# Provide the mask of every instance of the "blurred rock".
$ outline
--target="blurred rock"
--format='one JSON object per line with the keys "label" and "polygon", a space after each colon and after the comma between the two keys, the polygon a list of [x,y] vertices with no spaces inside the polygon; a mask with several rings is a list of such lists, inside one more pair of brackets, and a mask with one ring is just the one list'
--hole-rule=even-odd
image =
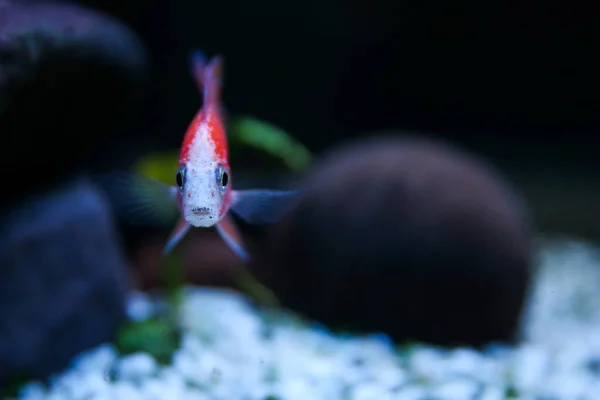
{"label": "blurred rock", "polygon": [[130,286],[129,278],[106,204],[96,190],[84,181],[61,188],[11,212],[2,222],[0,230],[0,387],[15,375],[38,379],[43,379],[65,367],[74,355],[111,339],[125,316],[125,295]]}
{"label": "blurred rock", "polygon": [[[104,166],[116,167],[120,162],[124,164],[144,143],[134,139],[142,132],[138,129],[142,108],[146,81],[145,56],[141,45],[137,39],[126,27],[106,16],[80,7],[64,4],[0,0],[0,132],[1,180],[5,185],[21,188],[3,195],[2,203],[6,204],[24,197],[43,186],[50,186],[76,170]],[[35,176],[35,185],[23,185],[22,176]]]}
{"label": "blurred rock", "polygon": [[334,327],[356,330],[383,331],[398,341],[414,340],[443,345],[465,344],[477,346],[496,341],[510,341],[514,339],[531,272],[531,241],[532,229],[528,212],[515,190],[491,167],[456,148],[437,141],[410,136],[389,136],[355,142],[336,149],[316,163],[301,183],[308,191],[300,207],[284,221],[265,230],[263,239],[245,226],[246,236],[252,239],[253,273],[274,291],[284,305]]}

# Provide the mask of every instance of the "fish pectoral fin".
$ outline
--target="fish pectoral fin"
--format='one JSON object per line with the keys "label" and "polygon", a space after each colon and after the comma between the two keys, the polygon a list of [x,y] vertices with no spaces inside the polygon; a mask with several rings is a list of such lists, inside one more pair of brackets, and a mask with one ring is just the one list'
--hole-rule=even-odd
{"label": "fish pectoral fin", "polygon": [[244,247],[242,238],[240,233],[233,221],[229,215],[225,215],[216,226],[217,231],[221,237],[230,249],[241,259],[245,262],[249,261],[250,258],[248,253]]}
{"label": "fish pectoral fin", "polygon": [[170,236],[163,250],[163,255],[169,254],[172,250],[182,239],[190,229],[191,225],[184,220],[185,219],[180,219]]}
{"label": "fish pectoral fin", "polygon": [[299,190],[284,191],[280,190],[254,189],[256,190],[242,190],[233,192],[233,200],[230,210],[248,223],[258,225],[273,223],[277,222],[296,206],[300,198],[302,192]]}
{"label": "fish pectoral fin", "polygon": [[167,185],[146,176],[128,172],[109,172],[94,176],[93,180],[105,193],[117,217],[134,225],[167,227],[175,223],[180,215],[177,199],[177,188]]}

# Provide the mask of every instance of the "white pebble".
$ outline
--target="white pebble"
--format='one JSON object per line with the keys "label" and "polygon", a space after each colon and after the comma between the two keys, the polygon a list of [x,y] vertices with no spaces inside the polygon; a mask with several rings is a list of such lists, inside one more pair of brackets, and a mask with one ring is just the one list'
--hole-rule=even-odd
{"label": "white pebble", "polygon": [[[544,389],[539,392],[546,394],[549,397],[554,396],[563,399],[578,399],[585,398],[588,389],[592,384],[592,380],[588,380],[586,375],[566,375],[557,376],[547,381]],[[596,395],[600,398],[600,392]]]}
{"label": "white pebble", "polygon": [[182,400],[213,400],[213,397],[201,391],[193,389],[190,389],[183,394]]}
{"label": "white pebble", "polygon": [[74,399],[89,400],[113,400],[113,398],[110,393],[94,393],[90,395],[86,395],[85,397],[73,397]]}
{"label": "white pebble", "polygon": [[127,303],[126,311],[129,318],[133,321],[139,322],[144,321],[150,318],[154,315],[154,307],[153,305],[145,294],[136,291],[130,294],[129,300]]}
{"label": "white pebble", "polygon": [[515,355],[513,367],[514,381],[515,386],[519,391],[526,392],[535,392],[541,389],[546,382],[546,377],[549,370],[549,354],[541,347],[532,345],[528,345],[521,348]]}
{"label": "white pebble", "polygon": [[418,350],[414,351],[410,357],[409,364],[409,370],[413,373],[420,379],[430,381],[442,381],[449,376],[448,371],[446,367],[444,358],[439,349],[419,348]]}
{"label": "white pebble", "polygon": [[460,379],[455,381],[442,384],[431,391],[434,398],[440,398],[446,400],[462,400],[474,398],[479,390],[479,385],[474,380]]}
{"label": "white pebble", "polygon": [[482,367],[486,366],[486,360],[481,354],[471,349],[456,349],[448,354],[448,366],[453,372],[453,374],[461,375],[462,374],[470,376],[480,376],[482,372]]}
{"label": "white pebble", "polygon": [[105,344],[75,357],[71,364],[71,369],[81,372],[85,372],[102,371],[107,372],[118,358],[117,350],[111,345]]}
{"label": "white pebble", "polygon": [[480,400],[504,400],[505,398],[505,389],[500,387],[488,386],[483,389],[483,390],[479,399]]}
{"label": "white pebble", "polygon": [[110,393],[113,396],[114,400],[144,400],[141,393],[137,387],[130,382],[122,381],[118,381],[113,385]]}
{"label": "white pebble", "polygon": [[105,396],[110,390],[110,384],[102,373],[88,372],[77,377],[77,380],[72,381],[69,389],[73,399],[83,399],[100,397],[101,398]]}
{"label": "white pebble", "polygon": [[138,379],[145,378],[156,372],[157,368],[157,364],[153,357],[146,353],[139,352],[123,357],[117,368],[117,373],[121,379]]}
{"label": "white pebble", "polygon": [[354,388],[353,395],[353,400],[372,400],[374,399],[381,400],[394,399],[389,389],[373,383],[374,384],[361,384]]}
{"label": "white pebble", "polygon": [[401,388],[395,392],[396,399],[409,400],[422,400],[427,397],[429,391],[427,388],[414,384],[410,384],[412,385],[407,385]]}
{"label": "white pebble", "polygon": [[312,398],[316,395],[307,381],[302,379],[291,379],[286,382],[281,389],[281,397],[286,400],[303,400]]}
{"label": "white pebble", "polygon": [[157,379],[149,379],[141,385],[140,391],[145,399],[150,400],[176,400],[179,394],[179,388],[175,388],[167,386],[161,380]]}

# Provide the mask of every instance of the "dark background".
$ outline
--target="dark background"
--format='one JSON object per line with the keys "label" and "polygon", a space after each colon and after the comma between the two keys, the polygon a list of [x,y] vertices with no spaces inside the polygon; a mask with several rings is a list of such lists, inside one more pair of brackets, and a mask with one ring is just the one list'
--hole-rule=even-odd
{"label": "dark background", "polygon": [[339,2],[325,1],[286,2],[229,0],[208,2],[191,1],[106,3],[98,1],[82,2],[108,12],[127,23],[143,38],[151,57],[157,94],[162,104],[160,135],[166,143],[176,147],[198,104],[197,93],[187,73],[186,58],[189,48],[198,47],[210,54],[221,53],[226,59],[225,100],[230,112],[251,114],[284,127],[296,134],[313,150],[319,150],[343,138],[381,129],[416,129],[436,133],[485,150],[486,154],[523,160],[540,157],[554,162],[598,164],[595,148],[583,144],[591,144],[600,122],[597,76],[600,64],[597,55],[598,31],[593,7],[586,9],[575,3],[534,5],[526,2],[488,2],[477,5],[467,2],[445,5],[434,2],[368,1]]}
{"label": "dark background", "polygon": [[183,133],[200,104],[198,93],[188,73],[187,57],[191,48],[200,48],[210,55],[221,53],[225,58],[224,102],[231,115],[247,114],[275,124],[289,131],[317,153],[343,140],[383,130],[407,130],[437,135],[461,144],[497,165],[525,192],[542,229],[600,238],[600,222],[595,207],[600,202],[597,134],[600,123],[598,32],[595,7],[576,3],[490,2],[412,2],[379,0],[282,2],[273,0],[228,1],[110,2],[96,0],[79,2],[104,11],[127,24],[142,39],[150,58],[152,95],[147,105],[147,117],[138,145],[152,151],[179,147]]}

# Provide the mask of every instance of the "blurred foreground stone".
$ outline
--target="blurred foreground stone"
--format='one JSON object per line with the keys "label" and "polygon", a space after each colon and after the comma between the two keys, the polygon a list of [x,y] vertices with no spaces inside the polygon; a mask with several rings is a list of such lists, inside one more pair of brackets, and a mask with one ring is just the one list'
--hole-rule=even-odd
{"label": "blurred foreground stone", "polygon": [[[65,3],[32,2],[0,0],[0,133],[0,163],[2,184],[20,189],[6,192],[0,201],[0,205],[15,202],[43,186],[50,187],[75,171],[103,166],[125,166],[135,150],[141,150],[144,143],[134,138],[144,130],[139,129],[145,96],[146,74],[145,54],[139,41],[128,28],[116,21],[95,11]],[[35,176],[35,185],[23,185],[22,176]]]}
{"label": "blurred foreground stone", "polygon": [[286,220],[267,229],[263,240],[253,240],[253,272],[277,295],[284,305],[334,327],[356,330],[383,331],[398,341],[414,340],[443,345],[463,344],[477,346],[496,341],[508,342],[514,340],[532,269],[530,217],[520,198],[506,181],[487,165],[453,147],[433,141],[409,136],[373,138],[336,149],[316,163],[301,183],[308,191],[299,208]]}
{"label": "blurred foreground stone", "polygon": [[47,195],[10,213],[0,226],[0,387],[14,376],[43,379],[65,367],[75,354],[112,339],[125,315],[125,296],[129,286],[129,279],[106,204],[96,190],[86,183],[76,183]]}

